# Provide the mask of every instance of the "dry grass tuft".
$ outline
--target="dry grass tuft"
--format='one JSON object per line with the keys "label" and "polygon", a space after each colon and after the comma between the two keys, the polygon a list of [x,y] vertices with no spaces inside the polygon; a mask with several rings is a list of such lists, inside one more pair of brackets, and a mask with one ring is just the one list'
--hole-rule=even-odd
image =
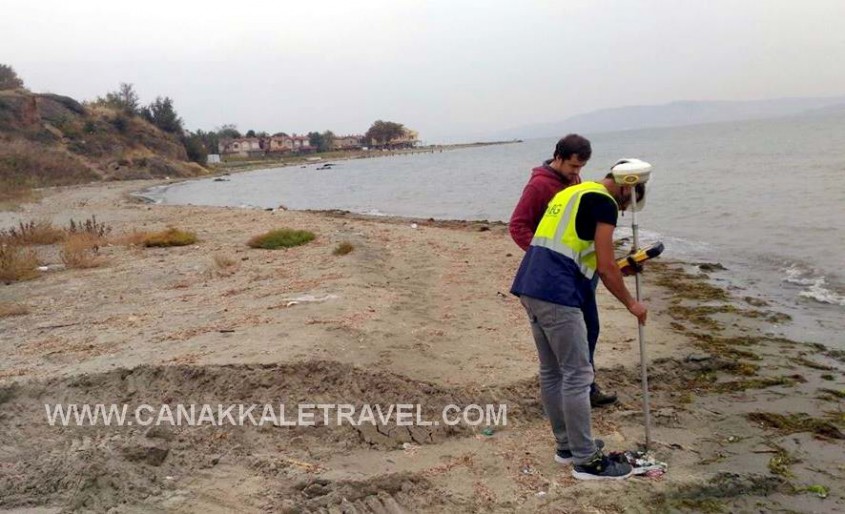
{"label": "dry grass tuft", "polygon": [[146,247],[166,247],[185,246],[193,244],[197,242],[197,238],[195,234],[191,232],[185,231],[172,227],[160,232],[149,233],[144,236],[142,244]]}
{"label": "dry grass tuft", "polygon": [[13,282],[34,279],[40,275],[37,269],[38,261],[35,252],[15,244],[0,242],[0,281],[7,284]]}
{"label": "dry grass tuft", "polygon": [[346,255],[350,253],[354,250],[355,246],[351,243],[347,242],[342,242],[332,251],[333,255],[339,256]]}
{"label": "dry grass tuft", "polygon": [[144,246],[144,241],[150,233],[142,231],[134,231],[109,239],[115,244],[126,246],[138,246],[136,247]]}
{"label": "dry grass tuft", "polygon": [[151,247],[163,247],[184,246],[196,243],[198,239],[194,233],[181,230],[176,228],[171,227],[166,230],[157,232],[139,231],[134,231],[112,239],[114,243],[126,246]]}
{"label": "dry grass tuft", "polygon": [[10,302],[0,302],[0,318],[15,316],[25,315],[30,312],[28,308],[24,305]]}
{"label": "dry grass tuft", "polygon": [[99,247],[101,243],[101,239],[88,233],[76,233],[68,236],[62,246],[60,253],[60,257],[66,268],[81,269],[85,269],[97,267],[103,264],[104,260],[99,255]]}
{"label": "dry grass tuft", "polygon": [[29,188],[53,185],[69,185],[93,181],[99,179],[99,175],[85,164],[83,159],[59,147],[55,147],[34,141],[17,140],[0,144],[0,191],[15,191],[23,195]]}
{"label": "dry grass tuft", "polygon": [[0,179],[0,211],[14,211],[19,209],[22,204],[28,203],[32,203],[38,200],[39,196],[31,187],[10,185],[5,184]]}
{"label": "dry grass tuft", "polygon": [[215,254],[213,257],[213,261],[216,267],[220,269],[227,269],[233,267],[238,262],[233,258],[225,255],[219,254]]}
{"label": "dry grass tuft", "polygon": [[222,277],[228,277],[234,274],[237,269],[238,261],[231,257],[220,254],[216,254],[212,257],[213,265],[205,273],[205,278]]}
{"label": "dry grass tuft", "polygon": [[55,228],[49,220],[43,220],[33,221],[31,220],[27,222],[20,221],[17,227],[13,227],[5,230],[0,231],[0,244],[27,245],[47,245],[56,243],[64,239],[65,234],[61,229]]}
{"label": "dry grass tuft", "polygon": [[112,232],[112,227],[104,223],[98,222],[95,215],[92,215],[91,217],[82,221],[78,222],[72,219],[70,220],[67,232],[71,234],[86,234],[101,239],[105,238]]}

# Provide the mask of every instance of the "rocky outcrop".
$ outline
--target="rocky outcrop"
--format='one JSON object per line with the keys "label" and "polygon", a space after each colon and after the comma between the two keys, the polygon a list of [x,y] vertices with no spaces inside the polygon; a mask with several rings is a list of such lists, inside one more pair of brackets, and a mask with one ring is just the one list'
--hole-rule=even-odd
{"label": "rocky outcrop", "polygon": [[201,166],[189,162],[185,148],[177,136],[162,131],[142,118],[100,106],[86,106],[72,98],[55,94],[35,94],[24,90],[0,91],[0,182],[42,186],[90,181],[92,177],[109,180],[119,180],[145,178],[198,176],[206,172]]}

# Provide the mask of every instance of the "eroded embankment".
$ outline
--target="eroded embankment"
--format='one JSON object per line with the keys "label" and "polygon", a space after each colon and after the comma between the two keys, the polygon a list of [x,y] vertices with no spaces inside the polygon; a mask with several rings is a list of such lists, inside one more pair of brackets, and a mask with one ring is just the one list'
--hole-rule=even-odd
{"label": "eroded embankment", "polygon": [[[396,449],[404,443],[435,444],[451,438],[468,436],[479,430],[466,425],[404,426],[393,416],[383,424],[376,413],[376,424],[335,424],[334,409],[327,425],[319,410],[313,419],[314,426],[277,426],[270,417],[262,421],[264,404],[272,404],[278,421],[281,403],[286,405],[288,423],[297,419],[297,404],[352,404],[359,414],[364,404],[385,409],[397,404],[419,404],[422,420],[438,420],[447,405],[507,404],[509,423],[535,419],[541,415],[534,393],[537,383],[530,379],[505,388],[474,389],[446,388],[384,372],[370,372],[328,360],[282,365],[176,366],[144,366],[85,376],[15,384],[0,389],[0,438],[4,449],[0,466],[0,506],[7,507],[60,503],[74,507],[102,508],[146,497],[168,487],[167,477],[213,466],[225,454],[231,461],[273,477],[286,466],[298,466],[297,453],[312,462],[340,451],[361,448],[380,450]],[[65,405],[128,404],[127,421],[135,426],[104,426],[102,419],[94,426],[62,426],[49,426],[46,406]],[[352,488],[360,493],[368,489],[343,483],[333,487],[319,481],[302,485],[300,497],[309,505],[331,500],[340,488]],[[171,426],[168,417],[161,418],[161,405],[168,404],[176,420],[179,405],[196,407],[195,416],[180,418],[187,425],[192,418],[199,426]],[[250,418],[241,416],[237,406],[232,413],[236,426],[226,417],[219,417],[219,405],[257,405]],[[289,448],[285,458],[257,457],[265,448]],[[418,484],[421,480],[383,478],[391,484]],[[213,416],[202,421],[202,405],[210,405]],[[136,420],[131,416],[139,406],[151,406]],[[154,424],[138,427],[138,419]],[[155,420],[164,419],[163,424],[155,427]],[[357,496],[343,493],[346,499]]]}

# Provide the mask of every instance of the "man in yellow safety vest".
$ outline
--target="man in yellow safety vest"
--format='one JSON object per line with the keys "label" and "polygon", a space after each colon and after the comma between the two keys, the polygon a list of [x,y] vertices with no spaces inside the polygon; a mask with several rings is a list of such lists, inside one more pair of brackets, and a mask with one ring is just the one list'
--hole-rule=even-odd
{"label": "man in yellow safety vest", "polygon": [[603,442],[591,436],[590,387],[595,375],[589,357],[588,331],[598,331],[598,315],[595,299],[595,290],[599,279],[616,298],[644,325],[648,308],[633,297],[626,287],[614,256],[613,235],[619,211],[627,209],[634,191],[638,201],[644,201],[644,186],[620,186],[609,173],[601,182],[586,182],[561,190],[550,202],[515,277],[511,292],[519,297],[528,314],[539,357],[541,397],[557,443],[556,462],[573,465],[572,476],[581,479],[622,479],[632,474],[630,465],[609,460],[602,452]]}

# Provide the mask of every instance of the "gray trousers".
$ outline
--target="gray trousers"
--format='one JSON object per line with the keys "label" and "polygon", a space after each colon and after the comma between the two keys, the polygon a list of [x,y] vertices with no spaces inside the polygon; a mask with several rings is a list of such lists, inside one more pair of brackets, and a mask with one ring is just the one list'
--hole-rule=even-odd
{"label": "gray trousers", "polygon": [[528,314],[539,358],[539,378],[542,402],[552,427],[558,450],[568,449],[573,455],[573,461],[577,464],[587,463],[597,450],[591,434],[591,408],[589,396],[594,373],[590,360],[590,354],[585,319],[581,309],[552,303],[522,295],[520,299]]}

